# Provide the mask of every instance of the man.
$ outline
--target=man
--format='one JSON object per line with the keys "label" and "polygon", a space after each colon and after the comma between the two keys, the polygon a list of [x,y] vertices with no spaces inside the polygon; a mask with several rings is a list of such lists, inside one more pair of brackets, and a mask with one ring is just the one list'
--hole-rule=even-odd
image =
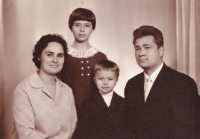
{"label": "man", "polygon": [[167,66],[163,61],[164,50],[163,41],[163,36],[161,31],[156,28],[152,26],[142,26],[133,32],[135,53],[136,60],[138,64],[144,71],[131,79],[127,82],[125,89],[126,109],[126,129],[125,138],[148,139],[196,139],[198,132],[198,127],[199,97],[196,84],[194,80],[188,76],[182,73],[176,71]]}

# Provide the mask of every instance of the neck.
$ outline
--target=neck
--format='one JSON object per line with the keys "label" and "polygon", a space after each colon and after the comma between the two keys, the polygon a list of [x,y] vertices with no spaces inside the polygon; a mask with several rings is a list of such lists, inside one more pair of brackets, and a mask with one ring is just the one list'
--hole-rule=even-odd
{"label": "neck", "polygon": [[88,41],[81,42],[77,42],[75,41],[71,46],[77,50],[88,50],[91,46]]}
{"label": "neck", "polygon": [[55,84],[55,80],[56,76],[54,75],[49,75],[40,70],[39,70],[38,74],[44,86],[49,86],[50,84],[50,86]]}
{"label": "neck", "polygon": [[164,62],[162,61],[153,68],[147,69],[149,68],[145,69],[144,68],[144,72],[149,76],[151,76],[152,73],[157,70],[159,66],[162,66],[160,65]]}

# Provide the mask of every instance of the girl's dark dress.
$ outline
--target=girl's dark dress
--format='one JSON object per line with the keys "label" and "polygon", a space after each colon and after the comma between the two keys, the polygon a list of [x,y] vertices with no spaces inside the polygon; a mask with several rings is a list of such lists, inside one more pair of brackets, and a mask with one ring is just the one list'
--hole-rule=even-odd
{"label": "girl's dark dress", "polygon": [[94,83],[92,76],[92,70],[94,65],[99,61],[107,59],[106,55],[99,51],[94,47],[91,47],[89,50],[81,51],[75,49],[70,46],[68,46],[68,54],[67,59],[64,66],[62,71],[58,76],[62,81],[66,83],[72,88],[75,100],[76,109],[78,110],[80,107],[83,101],[84,100],[93,93],[90,92],[96,92],[96,86]]}

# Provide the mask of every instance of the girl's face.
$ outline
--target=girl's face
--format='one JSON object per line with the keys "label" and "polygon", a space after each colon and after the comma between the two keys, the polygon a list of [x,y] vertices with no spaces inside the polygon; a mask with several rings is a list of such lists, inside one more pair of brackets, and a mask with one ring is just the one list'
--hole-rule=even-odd
{"label": "girl's face", "polygon": [[64,60],[64,51],[62,45],[56,42],[50,42],[46,48],[42,51],[41,56],[39,59],[41,62],[40,68],[40,72],[41,72],[51,75],[55,75],[59,72],[60,72],[63,66]]}
{"label": "girl's face", "polygon": [[93,31],[92,24],[91,22],[80,20],[78,20],[74,22],[72,27],[71,31],[73,34],[75,38],[75,41],[79,42],[83,42],[88,40],[90,36]]}

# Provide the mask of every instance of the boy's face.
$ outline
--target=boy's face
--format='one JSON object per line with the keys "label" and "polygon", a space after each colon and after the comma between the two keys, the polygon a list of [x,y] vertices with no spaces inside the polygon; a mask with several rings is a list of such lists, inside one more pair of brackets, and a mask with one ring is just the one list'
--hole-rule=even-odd
{"label": "boy's face", "polygon": [[112,91],[114,88],[118,80],[118,78],[115,72],[110,70],[102,70],[98,71],[95,73],[94,80],[101,94],[106,94]]}
{"label": "boy's face", "polygon": [[79,20],[78,20],[74,22],[72,27],[71,31],[73,34],[75,38],[75,41],[80,42],[82,42],[87,41],[93,31],[92,23],[87,21]]}

